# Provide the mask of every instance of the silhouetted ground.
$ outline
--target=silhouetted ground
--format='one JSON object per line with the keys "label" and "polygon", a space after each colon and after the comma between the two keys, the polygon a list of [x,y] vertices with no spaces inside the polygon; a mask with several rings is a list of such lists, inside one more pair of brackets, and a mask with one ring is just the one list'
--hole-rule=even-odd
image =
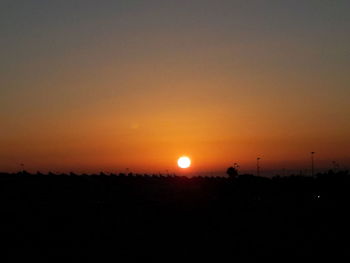
{"label": "silhouetted ground", "polygon": [[283,178],[277,177],[270,179],[244,175],[234,179],[218,178],[193,178],[120,175],[46,175],[39,174],[33,175],[24,172],[17,174],[0,174],[0,195],[1,215],[0,232],[2,241],[6,244],[2,248],[9,262],[21,262],[31,260],[49,262],[109,262],[139,260],[149,260],[167,262],[192,261],[197,262],[205,259],[214,262],[228,262],[237,259],[250,259],[275,258],[282,262],[292,258],[317,260],[327,258],[333,261],[349,253],[348,241],[349,209],[349,175],[345,172],[318,175],[317,178],[293,176]]}

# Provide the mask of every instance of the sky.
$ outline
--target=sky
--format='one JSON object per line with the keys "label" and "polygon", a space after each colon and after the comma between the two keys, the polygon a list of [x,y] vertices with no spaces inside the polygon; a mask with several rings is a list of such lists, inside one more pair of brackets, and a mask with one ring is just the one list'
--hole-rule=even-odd
{"label": "sky", "polygon": [[[285,169],[307,171],[310,167],[310,152],[315,151],[316,169],[329,169],[333,160],[343,167],[350,167],[350,71],[350,1],[335,0],[283,1],[174,0],[170,1],[55,0],[0,0],[0,171],[17,171],[23,167],[28,171],[79,172],[153,172],[187,174],[218,173],[237,161],[243,171],[254,171],[257,157],[261,157],[262,171]],[[192,167],[185,171],[181,170],[176,165],[177,158],[187,154],[192,160]]]}

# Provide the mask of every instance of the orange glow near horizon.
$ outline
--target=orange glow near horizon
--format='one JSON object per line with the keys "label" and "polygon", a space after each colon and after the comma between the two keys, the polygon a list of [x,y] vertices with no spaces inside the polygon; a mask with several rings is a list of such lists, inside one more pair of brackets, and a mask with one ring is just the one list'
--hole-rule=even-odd
{"label": "orange glow near horizon", "polygon": [[[262,171],[270,169],[308,170],[311,151],[315,151],[316,168],[329,169],[333,160],[342,166],[350,168],[349,52],[350,40],[347,8],[339,6],[333,19],[327,19],[338,5],[323,3],[318,6],[317,14],[310,16],[306,3],[285,5],[261,4],[256,8],[248,0],[238,4],[233,1],[204,1],[200,4],[196,1],[165,3],[168,1],[148,1],[137,5],[131,1],[106,1],[78,5],[63,1],[45,5],[34,3],[23,5],[15,2],[4,9],[1,52],[4,56],[0,63],[1,76],[0,99],[0,171],[19,171],[21,162],[28,171],[86,172],[121,172],[130,171],[142,173],[194,173],[222,171],[238,162],[242,171],[255,171],[257,156],[261,156]],[[195,163],[186,171],[179,170],[176,161],[180,153],[190,153]]]}

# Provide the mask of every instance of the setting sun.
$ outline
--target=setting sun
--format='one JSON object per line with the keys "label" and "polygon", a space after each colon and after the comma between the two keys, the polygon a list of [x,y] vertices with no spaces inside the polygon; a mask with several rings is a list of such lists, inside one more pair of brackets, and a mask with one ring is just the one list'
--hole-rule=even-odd
{"label": "setting sun", "polygon": [[179,167],[185,169],[183,168],[187,168],[190,167],[191,163],[191,162],[190,158],[189,158],[185,156],[181,157],[178,160],[178,165]]}

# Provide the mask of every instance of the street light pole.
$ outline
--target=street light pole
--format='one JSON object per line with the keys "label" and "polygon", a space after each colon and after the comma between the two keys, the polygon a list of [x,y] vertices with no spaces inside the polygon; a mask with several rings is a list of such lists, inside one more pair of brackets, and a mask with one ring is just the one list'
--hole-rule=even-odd
{"label": "street light pole", "polygon": [[259,156],[257,159],[257,176],[260,176],[260,167],[259,163],[261,158]]}
{"label": "street light pole", "polygon": [[311,152],[311,168],[312,176],[314,176],[314,156],[315,152]]}

